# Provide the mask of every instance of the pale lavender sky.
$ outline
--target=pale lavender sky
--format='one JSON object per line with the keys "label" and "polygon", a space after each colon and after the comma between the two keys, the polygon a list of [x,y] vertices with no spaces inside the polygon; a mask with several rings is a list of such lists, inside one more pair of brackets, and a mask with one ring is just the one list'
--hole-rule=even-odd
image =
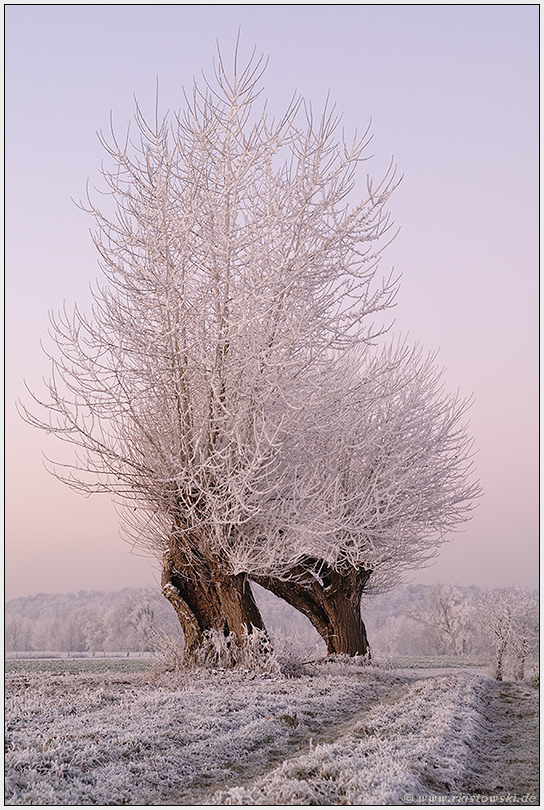
{"label": "pale lavender sky", "polygon": [[439,349],[449,388],[476,395],[470,421],[479,451],[476,462],[485,494],[465,533],[454,536],[432,568],[414,575],[414,582],[453,581],[493,586],[517,582],[534,588],[538,579],[538,399],[538,5],[295,6],[7,5],[6,22],[6,598],[35,593],[119,588],[152,583],[158,574],[148,560],[136,557],[119,538],[117,516],[106,495],[84,499],[46,474],[41,454],[58,455],[60,442],[28,427],[15,413],[14,401],[24,394],[23,377],[35,386],[49,371],[39,343],[48,331],[48,311],[88,298],[88,283],[97,276],[97,262],[88,234],[90,223],[70,199],[84,196],[87,178],[96,183],[102,155],[95,132],[108,128],[110,109],[121,132],[132,115],[134,93],[147,111],[152,109],[158,75],[163,109],[182,106],[181,88],[210,66],[217,39],[229,55],[240,26],[244,54],[254,46],[271,57],[264,83],[272,110],[282,110],[296,89],[320,108],[328,91],[344,116],[346,130],[364,130],[372,117],[374,157],[367,171],[378,179],[393,154],[404,178],[389,207],[402,232],[383,258],[404,276],[396,310],[396,329],[431,349]]}

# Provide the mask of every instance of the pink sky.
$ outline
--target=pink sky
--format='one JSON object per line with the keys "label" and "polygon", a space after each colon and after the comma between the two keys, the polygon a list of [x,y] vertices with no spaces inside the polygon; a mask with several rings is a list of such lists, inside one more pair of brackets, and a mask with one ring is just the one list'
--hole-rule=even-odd
{"label": "pink sky", "polygon": [[402,232],[383,259],[404,276],[395,314],[397,330],[439,353],[450,389],[476,395],[470,421],[479,451],[476,462],[485,493],[467,529],[444,547],[436,566],[414,575],[415,582],[454,581],[464,584],[501,585],[517,582],[534,588],[538,580],[538,5],[420,6],[64,6],[10,5],[6,14],[6,598],[35,593],[119,588],[152,583],[157,573],[148,560],[135,557],[119,538],[117,516],[106,495],[86,499],[60,484],[43,470],[42,452],[58,456],[58,441],[28,427],[15,413],[14,400],[24,395],[23,377],[34,387],[49,370],[39,344],[48,332],[48,311],[88,299],[88,284],[99,272],[88,234],[90,223],[71,201],[84,196],[87,178],[96,183],[102,155],[95,131],[108,128],[110,109],[121,132],[132,115],[134,93],[146,109],[151,109],[158,75],[164,111],[182,106],[181,88],[210,66],[217,39],[229,54],[240,26],[246,52],[254,45],[271,58],[264,85],[272,110],[282,111],[296,89],[320,108],[328,91],[342,113],[347,131],[364,130],[372,117],[374,159],[368,163],[368,173],[379,178],[393,154],[404,178],[389,207]]}

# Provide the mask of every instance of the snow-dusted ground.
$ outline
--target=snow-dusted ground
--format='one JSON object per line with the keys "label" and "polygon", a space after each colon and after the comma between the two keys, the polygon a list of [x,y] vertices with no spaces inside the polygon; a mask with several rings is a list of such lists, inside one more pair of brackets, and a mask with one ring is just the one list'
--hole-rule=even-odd
{"label": "snow-dusted ground", "polygon": [[[48,673],[21,669],[6,675],[6,805],[230,805],[294,805],[537,804],[537,690],[525,685],[497,684],[483,674],[461,670],[436,674],[392,671],[338,664],[322,664],[310,675],[289,679],[276,675],[229,672],[186,673],[175,678],[147,673],[114,672],[72,673],[53,666]],[[523,801],[527,793],[536,799]]]}

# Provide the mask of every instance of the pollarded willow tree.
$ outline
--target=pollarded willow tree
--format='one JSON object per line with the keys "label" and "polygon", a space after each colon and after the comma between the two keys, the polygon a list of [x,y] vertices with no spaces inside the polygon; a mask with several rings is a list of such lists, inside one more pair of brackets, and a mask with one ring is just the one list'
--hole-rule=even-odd
{"label": "pollarded willow tree", "polygon": [[63,313],[53,320],[54,351],[47,396],[36,399],[47,415],[25,414],[29,420],[78,448],[72,467],[54,473],[73,488],[113,493],[124,506],[125,528],[131,541],[163,557],[163,592],[177,611],[189,654],[201,650],[208,630],[235,634],[238,640],[263,625],[248,579],[259,582],[306,614],[327,642],[329,652],[365,653],[368,645],[359,607],[362,591],[381,587],[430,558],[446,533],[465,518],[477,488],[469,483],[471,445],[462,422],[466,404],[442,393],[434,363],[402,345],[379,350],[372,347],[384,330],[373,324],[393,302],[397,282],[376,277],[391,227],[386,205],[396,183],[392,166],[377,186],[367,179],[365,199],[351,203],[370,137],[345,143],[333,110],[316,119],[302,100],[294,100],[281,120],[270,123],[258,97],[264,62],[252,58],[245,69],[228,74],[219,56],[212,83],[196,84],[181,113],[148,123],[136,106],[136,136],[101,138],[109,160],[102,173],[114,208],[106,213],[89,198],[85,208],[93,217],[103,280],[95,289],[92,312]]}
{"label": "pollarded willow tree", "polygon": [[472,445],[465,419],[470,402],[448,394],[442,386],[443,372],[436,366],[435,357],[399,344],[377,351],[367,349],[357,363],[353,357],[341,376],[336,396],[332,396],[330,386],[317,412],[305,408],[304,452],[289,460],[291,493],[284,493],[280,507],[283,513],[277,524],[288,526],[292,547],[282,549],[284,569],[280,576],[261,575],[248,558],[245,567],[252,579],[292,604],[309,618],[326,642],[329,653],[365,654],[369,647],[361,614],[361,596],[387,590],[402,580],[404,572],[424,566],[435,557],[438,549],[468,518],[481,488],[472,478]]}
{"label": "pollarded willow tree", "polygon": [[281,120],[269,122],[265,108],[257,109],[264,61],[252,58],[246,68],[229,76],[219,56],[213,83],[196,84],[183,112],[148,124],[137,105],[135,137],[101,139],[110,162],[102,173],[114,210],[106,214],[89,198],[86,207],[95,221],[94,237],[104,280],[95,288],[92,312],[63,312],[53,320],[54,349],[47,396],[34,398],[46,409],[45,417],[26,411],[26,418],[78,448],[72,468],[55,468],[56,475],[75,489],[112,492],[125,506],[131,540],[164,556],[163,590],[178,612],[189,651],[200,647],[205,631],[218,628],[242,638],[246,629],[263,626],[241,563],[253,546],[261,575],[280,576],[293,567],[294,559],[270,560],[270,544],[281,551],[283,532],[275,517],[284,494],[292,485],[294,448],[303,448],[303,398],[313,389],[312,409],[338,393],[338,373],[330,373],[354,346],[363,346],[377,336],[371,320],[392,304],[397,283],[376,278],[380,255],[391,228],[385,207],[396,182],[392,168],[377,186],[368,181],[365,200],[351,206],[349,200],[369,141],[368,135],[348,145],[339,137],[339,122],[332,110],[315,120],[309,107],[295,99]]}

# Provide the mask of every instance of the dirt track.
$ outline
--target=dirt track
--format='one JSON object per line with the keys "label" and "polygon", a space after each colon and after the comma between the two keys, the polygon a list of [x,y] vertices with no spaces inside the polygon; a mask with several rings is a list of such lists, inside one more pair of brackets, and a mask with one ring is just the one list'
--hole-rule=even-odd
{"label": "dirt track", "polygon": [[[517,683],[502,683],[490,680],[484,715],[485,722],[483,738],[478,741],[478,756],[473,763],[473,768],[467,776],[466,793],[497,798],[496,802],[487,801],[487,805],[512,806],[539,806],[539,732],[538,691],[529,685]],[[483,801],[473,800],[469,805],[481,805]]]}

